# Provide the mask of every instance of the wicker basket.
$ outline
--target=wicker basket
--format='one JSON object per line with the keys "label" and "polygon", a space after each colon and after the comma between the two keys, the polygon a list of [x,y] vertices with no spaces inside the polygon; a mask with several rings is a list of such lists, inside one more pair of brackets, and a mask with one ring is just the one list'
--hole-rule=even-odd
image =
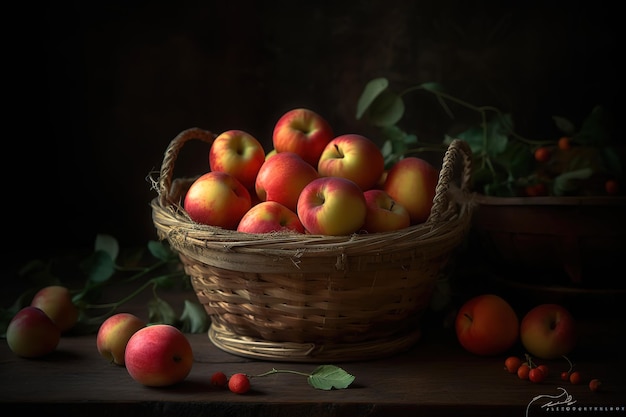
{"label": "wicker basket", "polygon": [[177,251],[200,302],[212,320],[208,338],[220,349],[244,357],[291,362],[351,361],[383,357],[408,349],[420,338],[420,318],[428,307],[436,280],[447,272],[454,251],[465,237],[471,221],[471,210],[466,197],[471,171],[471,153],[466,143],[457,139],[451,143],[444,157],[430,217],[425,223],[393,232],[336,236],[289,234],[248,234],[195,223],[189,219],[181,205],[186,191],[195,178],[183,178],[172,180],[175,162],[181,148],[187,141],[197,139],[211,144],[215,135],[206,130],[191,128],[180,133],[170,143],[165,153],[158,181],[158,197],[152,200],[153,219],[159,239],[167,239],[173,250]]}

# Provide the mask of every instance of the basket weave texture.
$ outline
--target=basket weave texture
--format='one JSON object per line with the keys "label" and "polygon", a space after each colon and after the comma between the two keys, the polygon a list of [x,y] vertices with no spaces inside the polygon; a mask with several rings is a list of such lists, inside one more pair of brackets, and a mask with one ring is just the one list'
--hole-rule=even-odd
{"label": "basket weave texture", "polygon": [[185,193],[195,178],[173,178],[174,167],[180,150],[186,142],[197,139],[211,144],[216,135],[207,130],[191,128],[179,133],[170,143],[165,153],[158,181],[158,196],[151,201],[153,220],[159,239],[165,239],[178,254],[191,281],[197,297],[211,318],[210,341],[225,351],[246,357],[297,362],[338,360],[347,361],[383,357],[407,349],[419,339],[421,319],[429,304],[437,279],[447,273],[455,250],[466,236],[471,220],[471,207],[463,196],[468,192],[471,169],[471,152],[465,141],[454,140],[445,153],[430,217],[425,223],[392,232],[342,236],[308,235],[288,233],[250,234],[194,223],[181,206]]}

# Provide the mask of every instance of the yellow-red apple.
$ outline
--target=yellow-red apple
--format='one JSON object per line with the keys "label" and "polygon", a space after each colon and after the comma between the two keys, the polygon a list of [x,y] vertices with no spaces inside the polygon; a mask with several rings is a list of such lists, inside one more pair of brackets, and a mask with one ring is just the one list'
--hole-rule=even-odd
{"label": "yellow-red apple", "polygon": [[405,207],[409,212],[411,219],[411,224],[417,224],[425,222],[429,217],[432,207],[439,174],[438,170],[428,162],[420,158],[414,157],[407,157],[395,163],[390,169],[387,175],[383,188],[393,199]]}
{"label": "yellow-red apple", "polygon": [[113,315],[106,319],[100,326],[97,334],[96,343],[97,350],[104,358],[117,365],[125,366],[125,350],[130,337],[136,332],[142,328],[146,327],[146,323],[134,314],[122,312]]}
{"label": "yellow-red apple", "polygon": [[505,299],[495,294],[482,294],[467,300],[458,311],[455,320],[455,329],[458,340],[463,348],[472,353],[485,356],[501,354],[512,348],[519,338],[519,319],[514,309]]}
{"label": "yellow-red apple", "polygon": [[229,173],[237,179],[250,191],[254,189],[256,176],[266,157],[262,144],[253,136],[247,132],[240,130],[234,129],[223,132],[214,139],[209,151],[209,163],[211,171],[217,171]]}
{"label": "yellow-red apple", "polygon": [[251,193],[233,176],[225,172],[211,171],[201,176],[194,181],[186,194],[184,201],[184,207],[190,218],[196,222],[228,229],[234,230],[245,213],[252,207]]}
{"label": "yellow-red apple", "polygon": [[371,233],[394,231],[410,226],[410,216],[407,210],[400,204],[395,201],[383,190],[374,188],[364,192],[364,196],[367,204],[367,211],[363,227],[366,232]]}
{"label": "yellow-red apple", "polygon": [[363,192],[359,186],[352,181],[342,177],[321,177],[312,181],[303,188],[299,197],[296,211],[307,232],[311,234],[334,235],[347,235],[357,232],[362,228],[367,212],[367,206]]}
{"label": "yellow-red apple", "polygon": [[346,134],[334,138],[325,147],[319,159],[317,168],[320,176],[332,176],[343,177],[352,180],[364,191],[374,188],[384,171],[384,157],[379,147],[367,137],[356,134]]}
{"label": "yellow-red apple", "polygon": [[183,381],[191,371],[194,359],[192,348],[189,341],[183,333],[175,327],[167,324],[155,324],[143,328],[134,333],[128,341],[125,352],[125,363],[127,371],[134,380],[146,386],[159,387],[169,386]]}
{"label": "yellow-red apple", "polygon": [[9,323],[6,332],[6,338],[9,348],[17,355],[26,358],[38,358],[49,354],[55,350],[60,340],[61,332],[57,325],[48,317],[44,311],[39,308],[32,306],[27,306],[18,311]]}
{"label": "yellow-red apple", "polygon": [[242,218],[237,228],[238,232],[253,233],[288,232],[305,233],[305,230],[301,222],[296,213],[280,203],[273,201],[265,201],[259,203],[251,208]]}
{"label": "yellow-red apple", "polygon": [[546,303],[537,305],[527,312],[522,319],[520,327],[520,336],[522,344],[529,354],[542,359],[555,359],[568,354],[573,350],[577,342],[577,335],[576,322],[570,311],[560,304],[550,303]]}
{"label": "yellow-red apple", "polygon": [[68,332],[77,323],[79,315],[79,310],[72,300],[71,293],[67,287],[59,285],[51,285],[43,288],[36,292],[32,300],[30,305],[41,309],[57,326],[62,333]]}
{"label": "yellow-red apple", "polygon": [[303,188],[310,182],[319,177],[317,170],[298,155],[292,152],[279,152],[264,162],[260,169],[256,179],[255,191],[261,201],[275,201],[285,206],[289,209],[295,212],[299,195]]}
{"label": "yellow-red apple", "polygon": [[274,127],[272,139],[274,148],[278,153],[285,152],[294,152],[311,165],[317,169],[319,158],[327,144],[331,141],[334,136],[333,130],[329,123],[319,114],[307,108],[296,108],[286,112],[279,118]]}

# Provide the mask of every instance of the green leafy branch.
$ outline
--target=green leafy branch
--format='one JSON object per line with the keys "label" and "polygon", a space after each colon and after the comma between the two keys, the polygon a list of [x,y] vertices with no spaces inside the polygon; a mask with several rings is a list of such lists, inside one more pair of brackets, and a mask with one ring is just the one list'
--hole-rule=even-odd
{"label": "green leafy branch", "polygon": [[477,106],[448,93],[438,83],[424,83],[410,87],[398,93],[391,89],[387,78],[376,78],[367,83],[357,103],[356,119],[366,119],[372,126],[379,129],[384,140],[381,148],[388,168],[406,155],[430,151],[444,152],[453,138],[447,133],[442,133],[442,140],[437,144],[421,142],[416,135],[401,129],[400,123],[406,112],[405,96],[420,91],[433,95],[450,120],[456,119],[455,109],[461,108],[477,113],[478,122],[454,137],[467,141],[473,152],[473,181],[475,189],[488,195],[511,196],[519,195],[521,188],[541,182],[549,183],[552,196],[585,194],[584,181],[596,173],[623,179],[622,163],[613,142],[611,116],[601,107],[596,105],[578,130],[569,119],[558,116],[552,117],[558,130],[579,148],[569,154],[570,158],[554,158],[547,164],[539,165],[533,156],[537,148],[546,147],[556,152],[559,138],[547,139],[530,139],[516,133],[512,116],[493,106]]}
{"label": "green leafy branch", "polygon": [[[3,337],[10,320],[20,309],[30,304],[32,297],[37,290],[48,285],[63,285],[71,289],[73,303],[78,307],[80,313],[78,322],[71,332],[78,334],[94,333],[105,319],[118,312],[125,304],[146,291],[151,290],[152,297],[148,304],[148,318],[150,323],[163,323],[173,325],[186,332],[201,333],[208,330],[209,320],[203,308],[198,302],[184,300],[184,309],[179,317],[168,302],[159,296],[159,290],[166,290],[178,286],[182,288],[190,288],[189,278],[181,267],[180,261],[176,253],[164,242],[150,241],[147,246],[151,263],[144,265],[144,259],[148,256],[143,248],[130,254],[122,261],[119,255],[119,246],[117,240],[109,235],[100,234],[96,237],[94,251],[77,264],[78,272],[72,271],[72,267],[59,268],[59,260],[52,259],[47,262],[33,260],[23,267],[20,273],[24,279],[32,281],[32,286],[23,292],[10,307],[0,310],[0,329]],[[137,285],[120,299],[112,302],[102,302],[105,289],[124,286],[125,291],[131,285]],[[77,289],[65,280],[58,278],[59,272],[66,276],[77,275],[85,280]]]}
{"label": "green leafy branch", "polygon": [[269,371],[261,374],[249,376],[249,378],[258,377],[263,377],[279,373],[289,373],[304,376],[306,376],[309,384],[313,387],[321,390],[342,389],[348,388],[352,383],[354,381],[355,377],[347,372],[343,369],[334,365],[320,365],[311,373],[307,373],[291,370],[277,369],[273,368]]}

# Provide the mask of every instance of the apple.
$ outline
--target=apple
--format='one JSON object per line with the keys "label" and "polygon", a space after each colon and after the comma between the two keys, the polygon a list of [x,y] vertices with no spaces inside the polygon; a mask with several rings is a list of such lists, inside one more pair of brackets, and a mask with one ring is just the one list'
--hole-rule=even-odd
{"label": "apple", "polygon": [[191,219],[196,222],[213,226],[234,230],[243,216],[252,206],[251,194],[240,181],[230,174],[218,171],[211,171],[197,178],[191,185],[185,196],[184,207]]}
{"label": "apple", "polygon": [[520,336],[522,344],[529,354],[542,359],[554,359],[570,353],[576,345],[577,339],[576,321],[570,312],[563,305],[552,303],[546,303],[537,305],[527,312],[522,319],[520,327]]}
{"label": "apple", "polygon": [[265,201],[259,203],[251,208],[242,218],[237,228],[238,232],[253,233],[288,232],[305,233],[305,229],[296,213],[285,206],[275,201]]}
{"label": "apple", "polygon": [[30,305],[41,309],[57,326],[62,333],[68,332],[77,323],[79,315],[79,310],[72,300],[71,293],[67,287],[59,285],[51,285],[43,288],[36,292],[31,301]]}
{"label": "apple", "polygon": [[130,337],[139,330],[146,327],[146,323],[134,314],[122,312],[113,315],[106,319],[100,326],[97,334],[96,341],[97,350],[104,358],[117,365],[125,366],[125,350]]}
{"label": "apple", "polygon": [[383,188],[393,199],[405,207],[408,211],[410,215],[412,224],[417,224],[425,222],[429,217],[433,203],[436,188],[438,181],[438,170],[428,162],[420,158],[414,157],[407,157],[395,163],[389,170]]}
{"label": "apple", "polygon": [[473,354],[487,356],[501,354],[512,348],[519,338],[519,319],[511,305],[503,298],[495,294],[482,294],[467,300],[458,311],[455,320],[455,330],[457,338],[462,347]]}
{"label": "apple", "polygon": [[279,152],[265,161],[261,167],[256,178],[255,191],[261,201],[275,201],[282,204],[292,211],[296,212],[298,198],[303,188],[314,179],[319,178],[317,170],[298,155],[292,152]]}
{"label": "apple", "polygon": [[274,127],[272,138],[273,146],[277,153],[286,152],[292,152],[297,154],[312,166],[317,168],[320,156],[328,143],[333,139],[334,135],[333,130],[329,123],[319,114],[307,108],[296,108],[286,112],[279,118]]}
{"label": "apple", "polygon": [[346,235],[354,233],[360,230],[364,223],[367,211],[367,206],[363,192],[359,186],[351,180],[341,177],[331,177],[319,177],[312,181],[304,187],[300,194],[297,205],[297,213],[306,230],[311,234],[334,235]]}
{"label": "apple", "polygon": [[364,136],[356,134],[345,134],[332,139],[325,147],[319,159],[317,168],[320,176],[332,176],[343,177],[352,180],[364,191],[374,188],[383,173],[385,163],[383,155],[379,147],[372,141]]}
{"label": "apple", "polygon": [[17,355],[26,358],[37,358],[47,355],[55,350],[60,340],[61,332],[59,328],[45,312],[38,307],[30,306],[26,306],[17,312],[13,317],[9,323],[6,332],[6,338],[9,348]]}
{"label": "apple", "polygon": [[190,342],[182,332],[174,326],[166,324],[156,324],[140,329],[131,336],[126,346],[125,355],[125,363],[127,371],[134,380],[146,386],[159,387],[169,386],[183,381],[191,371],[194,359]]}
{"label": "apple", "polygon": [[266,157],[264,149],[261,143],[254,137],[245,131],[233,129],[224,132],[218,135],[214,140],[210,148],[208,158],[211,171],[217,171],[229,173],[237,179],[249,190],[253,190],[257,174]]}
{"label": "apple", "polygon": [[364,192],[364,195],[367,207],[367,211],[363,227],[366,232],[371,233],[394,231],[404,228],[409,227],[411,222],[409,213],[402,205],[394,201],[384,190],[378,189],[371,189]]}

